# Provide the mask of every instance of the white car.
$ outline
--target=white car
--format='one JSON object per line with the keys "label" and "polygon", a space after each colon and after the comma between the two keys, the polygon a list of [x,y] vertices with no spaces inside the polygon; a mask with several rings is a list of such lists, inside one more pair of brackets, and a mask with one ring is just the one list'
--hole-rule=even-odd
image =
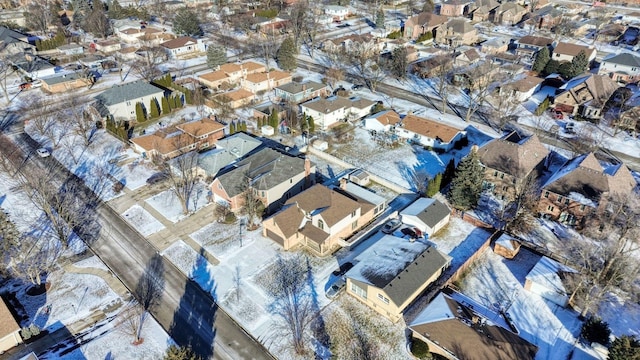
{"label": "white car", "polygon": [[346,284],[346,280],[342,277],[341,277],[333,284],[331,286],[326,292],[326,294],[327,298],[332,299],[336,297],[344,288]]}
{"label": "white car", "polygon": [[40,148],[36,150],[36,151],[39,156],[43,158],[49,157],[51,154],[48,149],[42,148]]}

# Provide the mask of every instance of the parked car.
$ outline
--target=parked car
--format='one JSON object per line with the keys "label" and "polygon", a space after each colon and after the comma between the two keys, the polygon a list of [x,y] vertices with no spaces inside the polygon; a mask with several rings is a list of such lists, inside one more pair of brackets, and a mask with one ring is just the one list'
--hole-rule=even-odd
{"label": "parked car", "polygon": [[341,264],[338,270],[333,271],[333,275],[336,276],[341,276],[343,275],[352,268],[353,268],[354,264],[350,262],[346,262],[342,264]]}
{"label": "parked car", "polygon": [[43,158],[49,157],[51,155],[50,151],[44,148],[40,148],[36,150],[37,155]]}
{"label": "parked car", "polygon": [[416,238],[418,237],[418,233],[413,229],[409,227],[406,227],[401,229],[402,234],[403,234],[412,238]]}
{"label": "parked car", "polygon": [[352,90],[356,91],[362,89],[363,87],[363,85],[359,84],[355,84],[352,86]]}
{"label": "parked car", "polygon": [[574,122],[568,122],[565,126],[565,131],[570,134],[574,134],[575,132],[575,126]]}
{"label": "parked car", "polygon": [[167,173],[163,172],[159,172],[154,174],[147,179],[146,182],[151,185],[154,184],[156,184],[165,180],[168,179],[169,175]]}
{"label": "parked car", "polygon": [[384,225],[382,229],[382,233],[389,234],[396,230],[402,224],[400,220],[398,219],[389,219]]}
{"label": "parked car", "polygon": [[344,288],[346,284],[346,280],[344,278],[340,278],[333,284],[331,286],[326,292],[326,294],[327,298],[332,299],[336,297]]}

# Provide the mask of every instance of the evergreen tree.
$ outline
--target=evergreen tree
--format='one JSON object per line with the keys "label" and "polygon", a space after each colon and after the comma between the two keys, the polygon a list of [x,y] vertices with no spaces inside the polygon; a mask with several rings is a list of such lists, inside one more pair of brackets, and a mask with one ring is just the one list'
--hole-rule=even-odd
{"label": "evergreen tree", "polygon": [[144,110],[142,103],[138,102],[135,107],[136,115],[136,121],[139,123],[146,121],[146,118]]}
{"label": "evergreen tree", "polygon": [[277,52],[276,56],[276,60],[279,67],[284,70],[291,71],[297,68],[297,61],[296,56],[298,53],[293,38],[287,37],[281,44]]}
{"label": "evergreen tree", "polygon": [[272,127],[276,130],[277,130],[279,121],[278,114],[276,109],[272,109],[269,118],[269,125]]}
{"label": "evergreen tree", "polygon": [[161,101],[162,109],[162,114],[165,115],[170,113],[171,112],[171,108],[170,107],[169,102],[165,96],[163,96]]}
{"label": "evergreen tree", "polygon": [[308,129],[309,133],[311,133],[315,132],[315,125],[314,120],[312,116],[308,116],[307,119],[308,125]]}
{"label": "evergreen tree", "polygon": [[247,125],[246,121],[242,121],[241,124],[241,131],[246,132],[247,132]]}
{"label": "evergreen tree", "polygon": [[452,180],[455,174],[455,159],[451,158],[446,167],[442,178],[441,185],[441,189],[448,185]]}
{"label": "evergreen tree", "polygon": [[582,50],[575,56],[574,56],[571,62],[571,66],[569,67],[569,71],[566,78],[572,78],[577,76],[583,73],[588,69],[589,61],[586,54],[584,50]]}
{"label": "evergreen tree", "polygon": [[550,104],[550,99],[548,96],[539,104],[534,113],[536,116],[540,116],[549,108]]}
{"label": "evergreen tree", "polygon": [[550,60],[549,60],[545,66],[543,73],[545,75],[553,74],[554,73],[558,72],[560,65],[561,64],[557,61],[552,59]]}
{"label": "evergreen tree", "polygon": [[150,105],[149,109],[150,113],[150,118],[153,119],[158,118],[160,115],[160,111],[158,103],[156,99],[154,98],[150,100]]}
{"label": "evergreen tree", "polygon": [[385,26],[385,19],[384,10],[381,8],[376,12],[375,23],[376,28],[384,28]]}
{"label": "evergreen tree", "polygon": [[226,51],[224,47],[218,46],[209,46],[207,50],[207,65],[212,69],[227,62]]}
{"label": "evergreen tree", "polygon": [[614,340],[609,348],[608,360],[640,360],[640,341],[633,336],[622,335],[624,336],[619,337]]}
{"label": "evergreen tree", "polygon": [[178,109],[183,107],[183,104],[181,99],[179,95],[178,96],[177,94],[173,96],[173,103],[175,105],[171,108],[175,109]]}
{"label": "evergreen tree", "polygon": [[590,344],[594,342],[607,346],[609,343],[609,339],[611,332],[608,323],[599,318],[595,317],[589,317],[582,327],[581,332],[581,336]]}
{"label": "evergreen tree", "polygon": [[203,360],[199,356],[194,353],[190,348],[184,347],[179,347],[175,345],[171,345],[167,350],[164,356],[163,360]]}
{"label": "evergreen tree", "polygon": [[442,174],[438,173],[434,178],[429,180],[429,182],[427,186],[426,195],[428,197],[432,197],[439,192],[442,180]]}
{"label": "evergreen tree", "polygon": [[236,133],[236,125],[235,121],[231,121],[229,125],[229,133],[230,135]]}
{"label": "evergreen tree", "polygon": [[449,191],[449,199],[454,207],[461,210],[468,210],[476,206],[480,197],[482,189],[482,184],[484,172],[479,160],[478,154],[473,149],[469,155],[462,159],[455,171],[455,175],[451,183],[451,187]]}
{"label": "evergreen tree", "polygon": [[551,58],[549,49],[545,45],[537,54],[535,60],[532,66],[532,70],[539,73],[543,71],[545,67]]}
{"label": "evergreen tree", "polygon": [[108,8],[108,15],[110,19],[121,19],[127,15],[124,12],[124,10],[117,0],[112,0]]}
{"label": "evergreen tree", "polygon": [[173,30],[178,34],[188,36],[194,36],[202,34],[202,30],[200,25],[200,21],[197,14],[192,10],[185,7],[178,10],[175,16],[173,24]]}
{"label": "evergreen tree", "polygon": [[407,73],[407,69],[408,63],[407,59],[408,53],[406,47],[400,46],[395,48],[392,52],[391,62],[390,67],[391,72],[396,78],[401,79],[405,78]]}
{"label": "evergreen tree", "polygon": [[190,105],[193,104],[193,99],[191,90],[187,89],[186,90],[184,93],[185,102]]}

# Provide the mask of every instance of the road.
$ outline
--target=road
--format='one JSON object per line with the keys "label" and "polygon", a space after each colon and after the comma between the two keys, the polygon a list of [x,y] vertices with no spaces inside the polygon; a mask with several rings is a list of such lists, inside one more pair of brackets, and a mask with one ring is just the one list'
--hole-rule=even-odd
{"label": "road", "polygon": [[[90,189],[85,186],[84,182],[72,174],[52,157],[42,159],[32,155],[24,166],[47,166],[56,168],[57,177],[51,179],[52,183],[62,184],[72,181],[81,189],[77,195],[89,211],[94,210],[93,223],[99,225],[95,232],[79,231],[83,239],[111,270],[137,298],[153,298],[154,305],[149,309],[152,315],[178,344],[190,346],[205,358],[222,359],[244,359],[269,360],[274,359],[264,347],[249,335],[220,308],[216,305],[213,298],[187,277],[167,260],[158,254],[155,248],[106,204],[95,198]],[[39,145],[23,132],[17,135],[22,148],[28,148],[32,154]],[[155,290],[151,296],[146,295],[151,287],[146,285],[152,283]],[[91,206],[92,200],[97,206]]]}

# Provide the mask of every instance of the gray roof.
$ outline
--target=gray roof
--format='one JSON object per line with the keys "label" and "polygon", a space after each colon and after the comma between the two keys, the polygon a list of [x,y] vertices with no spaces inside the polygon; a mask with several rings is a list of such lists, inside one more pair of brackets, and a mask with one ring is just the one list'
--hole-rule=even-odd
{"label": "gray roof", "polygon": [[159,92],[163,94],[163,90],[142,80],[137,81],[114,86],[98,95],[96,98],[99,102],[106,106],[117,104],[127,101],[135,100],[145,96],[151,95]]}
{"label": "gray roof", "polygon": [[603,62],[618,64],[634,67],[640,67],[640,57],[627,53],[621,53],[604,59]]}
{"label": "gray roof", "polygon": [[73,81],[77,79],[84,78],[82,75],[75,72],[71,72],[73,73],[69,73],[52,76],[46,78],[42,78],[41,80],[50,86],[53,85],[69,81]]}
{"label": "gray roof", "polygon": [[352,195],[362,199],[376,206],[386,203],[386,199],[363,187],[349,181],[347,181],[346,187],[344,191]]}
{"label": "gray roof", "polygon": [[402,211],[400,215],[413,215],[420,219],[423,223],[432,228],[439,222],[452,212],[451,211],[448,206],[436,199],[428,198],[420,198]]}
{"label": "gray roof", "polygon": [[207,176],[215,176],[219,170],[227,166],[243,157],[261,145],[261,141],[250,136],[244,133],[237,133],[228,137],[218,140],[216,144],[216,149],[205,152],[199,155],[198,166],[205,171]]}
{"label": "gray roof", "polygon": [[297,82],[292,82],[276,87],[276,89],[292,94],[297,94],[302,92],[304,87],[313,91],[327,87],[328,86],[321,83],[310,81],[301,83]]}
{"label": "gray roof", "polygon": [[270,148],[263,148],[234,164],[232,168],[217,177],[227,193],[231,197],[238,195],[242,192],[242,185],[247,177],[251,178],[252,188],[259,190],[268,190],[280,184],[284,181],[304,171],[304,159],[292,156],[282,153]]}
{"label": "gray roof", "polygon": [[319,112],[328,114],[336,111],[339,109],[344,108],[351,107],[351,101],[345,98],[336,96],[331,97],[312,100],[306,102],[300,105],[302,106]]}
{"label": "gray roof", "polygon": [[0,42],[10,44],[8,43],[22,42],[24,43],[27,36],[23,34],[5,27],[4,26],[0,26]]}

